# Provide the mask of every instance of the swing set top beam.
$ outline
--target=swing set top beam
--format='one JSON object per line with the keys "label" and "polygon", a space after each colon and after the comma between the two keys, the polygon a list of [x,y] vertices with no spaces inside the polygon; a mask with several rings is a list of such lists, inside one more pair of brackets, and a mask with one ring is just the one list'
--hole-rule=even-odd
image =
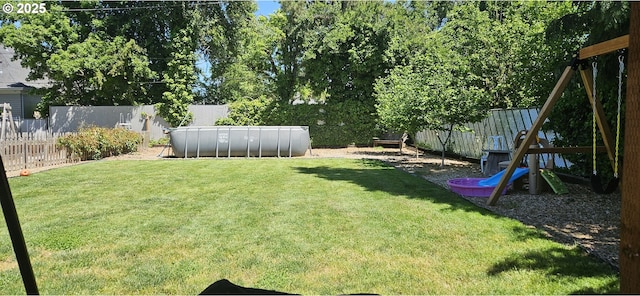
{"label": "swing set top beam", "polygon": [[620,37],[616,38],[603,42],[590,46],[583,48],[579,51],[578,59],[583,60],[592,57],[613,52],[617,50],[628,48],[629,44],[629,35],[625,35]]}

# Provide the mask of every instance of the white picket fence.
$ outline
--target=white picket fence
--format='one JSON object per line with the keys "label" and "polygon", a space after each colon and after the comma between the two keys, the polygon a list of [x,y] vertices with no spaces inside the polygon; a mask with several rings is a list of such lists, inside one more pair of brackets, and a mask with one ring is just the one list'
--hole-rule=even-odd
{"label": "white picket fence", "polygon": [[0,152],[6,171],[16,171],[24,169],[30,169],[47,167],[65,164],[78,162],[79,158],[74,158],[68,153],[66,148],[57,145],[57,138],[64,134],[38,133],[22,133],[18,134],[7,135],[4,139],[0,141]]}

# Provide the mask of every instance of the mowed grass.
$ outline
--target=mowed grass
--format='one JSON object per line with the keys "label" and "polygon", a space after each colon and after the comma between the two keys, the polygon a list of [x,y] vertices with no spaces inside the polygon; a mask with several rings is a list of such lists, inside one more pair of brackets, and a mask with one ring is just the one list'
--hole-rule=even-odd
{"label": "mowed grass", "polygon": [[[241,285],[304,294],[378,293],[383,294],[531,294],[618,293],[619,279],[615,271],[576,248],[551,242],[539,232],[513,220],[496,216],[476,207],[448,191],[414,176],[372,160],[320,159],[275,159],[271,158],[134,161],[100,161],[9,179],[41,293],[48,294],[196,294],[218,279],[224,278]],[[3,219],[0,234],[0,294],[22,294],[24,290]]]}

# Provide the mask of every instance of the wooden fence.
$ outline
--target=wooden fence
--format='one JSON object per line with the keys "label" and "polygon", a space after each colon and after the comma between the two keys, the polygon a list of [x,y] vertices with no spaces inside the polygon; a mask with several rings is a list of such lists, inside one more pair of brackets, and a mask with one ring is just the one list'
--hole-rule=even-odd
{"label": "wooden fence", "polygon": [[47,167],[78,162],[79,158],[73,158],[68,155],[66,148],[57,146],[57,138],[63,134],[39,133],[24,133],[20,134],[9,135],[0,141],[0,151],[6,171],[16,171],[24,169],[30,169]]}
{"label": "wooden fence", "polygon": [[[465,125],[470,130],[466,132],[454,131],[451,137],[450,142],[446,150],[465,157],[479,159],[483,153],[483,149],[491,149],[489,139],[493,136],[501,136],[505,141],[505,150],[514,151],[513,144],[515,137],[520,130],[528,130],[537,117],[539,109],[495,109],[490,111],[488,117],[479,122]],[[415,139],[419,145],[434,151],[441,151],[442,149],[437,137],[438,131],[430,130],[426,130],[416,134]],[[568,167],[572,164],[559,154],[554,154],[554,163],[556,167]],[[551,142],[558,136],[554,131],[544,131],[540,130],[537,137],[546,139]],[[549,159],[550,155],[541,153],[540,158],[543,166]]]}

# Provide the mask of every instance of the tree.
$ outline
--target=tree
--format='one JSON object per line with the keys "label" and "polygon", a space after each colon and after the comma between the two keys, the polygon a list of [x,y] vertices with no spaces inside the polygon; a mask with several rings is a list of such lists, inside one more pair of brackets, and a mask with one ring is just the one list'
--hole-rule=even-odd
{"label": "tree", "polygon": [[388,21],[384,16],[388,6],[383,1],[351,2],[316,3],[312,7],[314,33],[308,37],[304,58],[302,62],[305,80],[316,95],[326,91],[327,97],[326,102],[331,105],[342,106],[345,115],[336,122],[327,122],[327,125],[341,125],[340,132],[352,137],[354,143],[368,143],[376,133],[374,89],[373,85],[376,79],[385,75],[392,66],[386,53],[389,43]]}
{"label": "tree", "polygon": [[148,67],[149,62],[144,51],[132,40],[125,41],[123,37],[117,37],[110,41],[103,40],[95,34],[91,34],[85,41],[68,46],[66,50],[60,50],[52,54],[47,63],[49,69],[48,77],[53,80],[53,85],[43,97],[42,106],[57,105],[134,105],[143,97],[147,95],[147,83],[157,77]]}
{"label": "tree", "polygon": [[4,13],[0,15],[2,21],[0,27],[0,39],[3,45],[14,49],[15,53],[14,58],[20,58],[22,66],[30,69],[28,79],[36,80],[45,78],[50,70],[47,62],[53,54],[60,50],[64,50],[70,45],[76,43],[82,39],[79,34],[79,26],[70,20],[65,14],[62,7],[52,4],[48,4],[47,13],[37,14],[20,14],[14,13],[8,14]]}
{"label": "tree", "polygon": [[[183,68],[195,68],[195,59],[173,56],[175,36],[186,30],[196,46],[189,46],[190,54],[200,53],[211,60],[215,70],[224,74],[228,65],[234,62],[238,41],[243,38],[239,31],[253,16],[256,1],[165,1],[159,2],[137,1],[63,1],[59,2],[47,2],[47,13],[37,14],[1,14],[0,37],[4,45],[15,49],[16,57],[21,59],[23,66],[31,68],[29,79],[47,78],[54,82],[54,86],[44,91],[45,100],[40,111],[45,115],[48,111],[48,104],[153,104],[164,100],[164,105],[174,100],[164,96],[168,92],[176,93],[178,86],[162,82],[167,77],[176,80],[178,61],[186,63]],[[103,91],[105,86],[111,88],[112,92]],[[191,73],[181,73],[183,79]],[[194,89],[183,89],[190,94]],[[190,81],[186,86],[194,87]]]}
{"label": "tree", "polygon": [[227,117],[219,119],[215,124],[220,125],[247,126],[252,126],[265,125],[265,113],[269,112],[268,108],[271,104],[270,100],[263,96],[256,99],[248,99],[235,101],[229,104],[230,111]]}
{"label": "tree", "polygon": [[[577,51],[581,48],[627,34],[629,30],[629,2],[606,2],[597,1],[593,2],[573,2],[572,11],[555,20],[546,30],[546,43],[553,48],[554,55],[549,59],[549,64],[555,66],[554,80],[557,80],[563,68],[567,66]],[[592,145],[592,108],[588,102],[582,80],[576,76],[563,92],[563,97],[554,107],[544,128],[553,130],[563,137],[556,139],[555,146],[569,146]],[[618,63],[618,54],[609,54],[596,57],[588,61],[589,67],[594,60],[598,63],[597,96],[601,101],[610,126],[615,126],[617,111]],[[564,156],[572,162],[571,172],[577,175],[588,176],[592,175],[592,164],[591,155],[572,154]],[[597,157],[598,174],[602,176],[612,176],[613,172],[607,157]],[[624,147],[624,124],[620,129],[621,136],[620,147]],[[626,97],[626,89],[623,85],[622,96]],[[597,133],[597,142],[601,143],[601,135]],[[625,99],[622,103],[622,110],[625,110]],[[620,114],[624,122],[625,111]],[[627,61],[626,54],[621,52]],[[552,91],[550,86],[547,91]],[[623,153],[622,148],[619,153]]]}
{"label": "tree", "polygon": [[442,162],[440,166],[444,166],[445,151],[452,131],[461,128],[464,123],[479,121],[485,117],[489,102],[487,93],[476,87],[478,77],[469,74],[469,62],[452,49],[452,45],[444,42],[439,34],[432,34],[428,40],[427,46],[430,50],[411,60],[411,65],[395,67],[387,77],[379,79],[375,85],[375,96],[378,102],[376,106],[381,125],[400,131],[406,131],[412,134],[424,129],[430,129],[442,131],[438,136],[440,142],[442,146]]}
{"label": "tree", "polygon": [[165,72],[163,81],[167,84],[168,91],[164,92],[162,98],[162,102],[156,104],[158,114],[164,118],[171,127],[178,127],[191,121],[193,115],[188,111],[188,106],[193,103],[194,95],[192,91],[196,81],[195,68],[195,49],[196,43],[192,37],[192,32],[186,29],[180,31],[173,39],[174,50],[171,55],[171,59],[168,64],[169,70]]}
{"label": "tree", "polygon": [[438,29],[446,16],[447,12],[453,8],[455,2],[445,1],[397,1],[395,4],[391,5],[385,13],[389,20],[388,25],[390,40],[386,55],[394,66],[404,65],[408,65],[409,61],[416,53],[423,52],[427,36],[433,31]]}
{"label": "tree", "polygon": [[[174,48],[172,44],[173,38],[182,30],[186,29],[190,30],[191,37],[198,45],[194,51],[212,64],[211,84],[225,70],[227,65],[233,62],[233,58],[237,52],[238,30],[255,10],[255,1],[164,1],[158,2],[150,1],[134,0],[132,1],[100,1],[62,2],[72,20],[80,24],[85,31],[94,31],[103,32],[113,37],[120,36],[134,40],[150,54],[150,68],[163,78],[164,74],[170,67],[171,55]],[[150,84],[149,95],[150,100],[144,103],[151,104],[158,102],[166,91],[168,86],[162,83]],[[204,97],[211,97],[208,92]]]}
{"label": "tree", "polygon": [[260,93],[258,84],[261,69],[255,69],[255,54],[262,50],[261,41],[263,28],[255,19],[254,13],[257,9],[257,4],[253,1],[225,1],[217,3],[207,2],[200,11],[201,18],[192,18],[193,29],[197,31],[199,42],[198,52],[204,60],[208,62],[208,71],[200,76],[199,87],[202,91],[201,96],[204,101],[208,103],[223,104],[254,95]]}
{"label": "tree", "polygon": [[[393,57],[396,67],[387,78],[378,79],[376,93],[378,100],[377,110],[381,123],[412,132],[425,128],[440,130],[439,139],[444,153],[451,131],[464,122],[467,113],[469,122],[481,119],[489,108],[529,107],[536,105],[541,97],[549,94],[540,88],[556,81],[553,78],[553,66],[547,62],[554,53],[543,37],[546,29],[552,20],[570,11],[570,3],[524,2],[472,2],[450,3],[445,6],[439,6],[435,3],[419,3],[422,7],[406,2],[401,4],[408,11],[396,10],[391,24],[409,22],[416,25],[409,29],[404,26],[392,26],[394,34],[387,55]],[[416,22],[420,13],[427,16],[426,20]],[[413,114],[408,118],[403,118],[403,114]]]}
{"label": "tree", "polygon": [[306,36],[312,32],[310,25],[312,17],[311,11],[305,3],[293,1],[282,1],[280,10],[271,16],[266,24],[270,30],[271,36],[268,59],[269,65],[268,71],[274,79],[275,92],[274,95],[278,103],[288,104],[292,102],[300,87],[305,82],[300,82],[303,78],[303,67],[302,63],[305,50]]}
{"label": "tree", "polygon": [[511,108],[516,107],[525,108],[536,105],[541,97],[545,97],[549,94],[540,91],[540,84],[545,86],[554,83],[549,74],[551,70],[548,61],[551,54],[549,46],[544,43],[544,33],[551,20],[569,11],[570,3],[524,2],[465,2],[457,5],[447,13],[447,21],[438,32],[446,41],[455,43],[452,49],[462,55],[469,63],[470,74],[480,78],[476,87],[483,89],[490,95],[492,108]]}
{"label": "tree", "polygon": [[73,24],[59,6],[52,5],[46,14],[20,15],[8,15],[0,30],[4,45],[14,48],[17,57],[21,58],[22,65],[31,68],[29,79],[49,78],[53,84],[45,91],[38,109],[43,114],[48,114],[48,105],[131,105],[146,97],[150,81],[158,77],[149,67],[149,61],[145,51],[133,40],[119,36],[112,38],[101,33],[89,33],[85,39],[81,38],[81,27]]}
{"label": "tree", "polygon": [[275,17],[273,14],[268,20],[264,15],[247,23],[239,29],[242,37],[237,44],[238,50],[237,54],[233,57],[233,63],[226,65],[224,71],[220,73],[218,79],[220,83],[215,89],[216,103],[222,103],[234,102],[241,100],[254,99],[263,96],[278,96],[274,91],[274,76],[277,80],[277,73],[271,71],[271,62],[275,57],[271,54],[272,50],[272,43],[275,42],[276,37],[270,24]]}

